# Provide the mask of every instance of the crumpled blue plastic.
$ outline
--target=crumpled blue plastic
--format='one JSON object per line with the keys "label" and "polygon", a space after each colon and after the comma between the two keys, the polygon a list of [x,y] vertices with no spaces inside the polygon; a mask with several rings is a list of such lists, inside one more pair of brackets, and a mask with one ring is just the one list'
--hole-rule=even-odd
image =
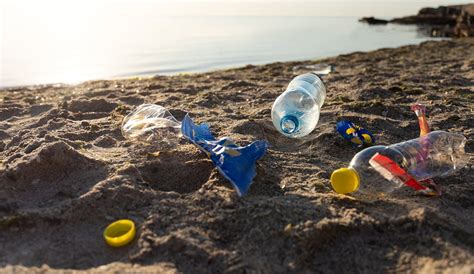
{"label": "crumpled blue plastic", "polygon": [[217,139],[211,134],[208,124],[195,125],[188,113],[183,120],[181,126],[182,135],[208,155],[221,174],[230,181],[240,197],[246,194],[256,174],[256,161],[260,159],[265,153],[269,145],[267,141],[263,140],[256,141],[244,147],[238,146],[231,138],[227,137]]}
{"label": "crumpled blue plastic", "polygon": [[367,130],[356,125],[350,121],[344,120],[336,123],[336,129],[340,134],[343,138],[351,142],[354,147],[361,147],[364,145],[373,145],[375,142],[375,138],[372,133]]}

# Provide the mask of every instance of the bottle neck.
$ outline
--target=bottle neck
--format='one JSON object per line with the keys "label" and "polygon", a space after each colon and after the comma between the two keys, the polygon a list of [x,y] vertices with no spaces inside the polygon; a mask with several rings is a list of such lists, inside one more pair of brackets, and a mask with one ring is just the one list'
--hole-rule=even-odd
{"label": "bottle neck", "polygon": [[286,115],[280,119],[280,127],[283,132],[287,134],[292,134],[298,131],[300,127],[300,124],[298,118],[292,115]]}

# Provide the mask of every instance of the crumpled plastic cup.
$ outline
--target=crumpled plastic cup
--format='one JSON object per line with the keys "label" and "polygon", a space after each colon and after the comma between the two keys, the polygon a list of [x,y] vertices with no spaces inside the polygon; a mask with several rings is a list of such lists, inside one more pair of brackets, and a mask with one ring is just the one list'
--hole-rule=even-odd
{"label": "crumpled plastic cup", "polygon": [[143,104],[125,117],[122,123],[121,130],[123,137],[131,141],[139,142],[155,146],[158,149],[170,149],[176,147],[182,134],[181,133],[181,123],[165,108],[159,105],[151,104]]}

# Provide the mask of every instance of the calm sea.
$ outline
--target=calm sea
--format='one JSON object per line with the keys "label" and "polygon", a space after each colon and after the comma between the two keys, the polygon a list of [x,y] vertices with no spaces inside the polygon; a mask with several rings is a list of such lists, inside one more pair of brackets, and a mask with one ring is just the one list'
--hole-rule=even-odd
{"label": "calm sea", "polygon": [[384,26],[370,26],[358,22],[356,17],[253,17],[237,16],[233,17],[217,16],[206,17],[160,16],[129,17],[125,14],[118,14],[109,18],[69,18],[67,13],[53,16],[46,16],[29,22],[11,17],[4,20],[1,52],[0,83],[2,87],[34,84],[55,83],[73,83],[93,79],[106,79],[140,75],[173,74],[188,72],[196,72],[235,67],[250,64],[261,64],[280,61],[315,59],[356,51],[367,51],[384,47],[396,47],[401,45],[416,44],[428,39],[419,34],[415,26],[388,25]]}

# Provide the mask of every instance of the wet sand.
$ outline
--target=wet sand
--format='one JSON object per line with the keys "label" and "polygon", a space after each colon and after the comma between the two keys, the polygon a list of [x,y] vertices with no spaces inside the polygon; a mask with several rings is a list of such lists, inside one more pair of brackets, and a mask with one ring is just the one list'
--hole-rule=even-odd
{"label": "wet sand", "polygon": [[[445,193],[440,197],[430,198],[417,195],[408,189],[401,189],[390,196],[374,201],[359,200],[334,193],[329,185],[329,176],[334,169],[345,166],[358,150],[342,139],[335,130],[336,121],[348,119],[372,131],[380,144],[390,144],[418,137],[419,132],[416,117],[409,107],[416,102],[426,104],[432,129],[462,133],[469,139],[466,149],[472,157],[474,149],[474,39],[457,39],[362,53],[358,52],[317,61],[277,63],[189,75],[106,81],[91,81],[76,85],[48,85],[0,90],[0,272],[84,270],[90,272],[103,271],[211,273],[346,272],[374,273],[387,272],[434,273],[440,271],[455,273],[471,273],[474,268],[474,161],[453,176],[436,179]],[[216,136],[230,136],[243,145],[257,139],[267,139],[272,146],[257,164],[257,175],[247,196],[239,198],[232,187],[216,170],[206,156],[193,146],[185,143],[170,151],[154,155],[143,153],[140,146],[123,139],[119,126],[125,115],[143,102],[164,105],[180,120],[187,111],[196,122],[208,122]],[[274,129],[270,119],[271,104],[295,75],[309,71],[304,66],[323,62],[336,65],[336,71],[325,77],[328,92],[318,127],[307,137],[297,140],[285,138]],[[134,220],[138,229],[136,239],[128,246],[116,249],[107,246],[102,237],[103,228],[120,217]]]}

